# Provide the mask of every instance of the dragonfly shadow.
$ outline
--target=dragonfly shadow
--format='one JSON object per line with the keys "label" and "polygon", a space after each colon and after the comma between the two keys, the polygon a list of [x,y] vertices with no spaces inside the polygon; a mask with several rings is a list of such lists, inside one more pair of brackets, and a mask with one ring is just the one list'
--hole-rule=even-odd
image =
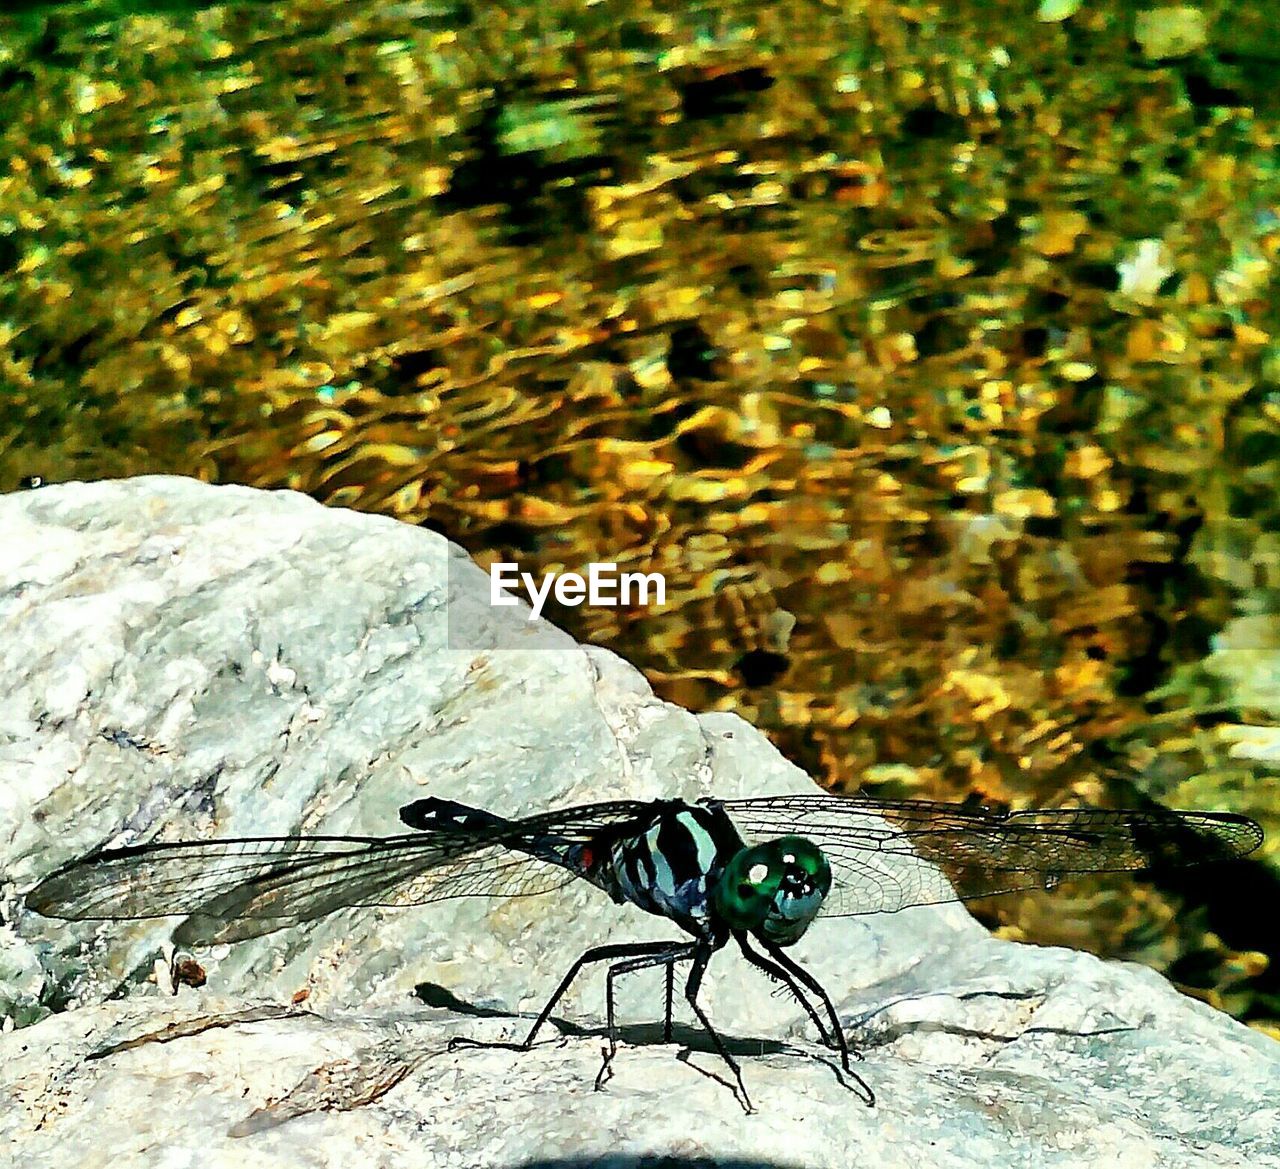
{"label": "dragonfly shadow", "polygon": [[635,1155],[625,1154],[541,1159],[519,1163],[511,1169],[799,1169],[794,1166],[770,1160],[732,1158],[692,1157],[656,1153]]}
{"label": "dragonfly shadow", "polygon": [[[475,1018],[502,1018],[532,1021],[533,1016],[475,1004],[460,998],[446,988],[424,980],[415,986],[415,997],[428,1006]],[[722,1036],[726,1049],[733,1055],[756,1056],[771,1054],[794,1053],[794,1049],[780,1041]],[[617,1030],[620,1041],[636,1046],[662,1044],[666,1042],[663,1025],[658,1022],[620,1024]],[[687,1023],[673,1022],[669,1041],[695,1051],[715,1053],[714,1043],[702,1028]],[[587,1026],[553,1014],[547,1021],[561,1037],[588,1038],[607,1038],[605,1026]]]}
{"label": "dragonfly shadow", "polygon": [[423,981],[414,986],[414,996],[425,1005],[434,1008],[447,1010],[462,1015],[479,1018],[507,1018],[516,1017],[509,1011],[476,1005],[458,997],[444,987],[428,981]]}
{"label": "dragonfly shadow", "polygon": [[[622,1024],[617,1028],[618,1040],[631,1046],[656,1046],[670,1043],[683,1048],[676,1058],[694,1070],[733,1089],[732,1082],[692,1063],[688,1057],[694,1052],[718,1057],[717,1049],[705,1030],[692,1024],[673,1021],[669,1038],[660,1022],[649,1022]],[[827,1066],[841,1085],[860,1092],[845,1081],[843,1072],[834,1060],[778,1040],[733,1037],[721,1034],[724,1049],[731,1055],[750,1058],[771,1055],[802,1056]],[[530,1016],[470,1003],[437,984],[425,981],[415,985],[415,996],[425,1005],[476,1018],[501,1018],[531,1020]],[[602,1026],[586,1026],[553,1015],[548,1021],[560,1037],[607,1039],[607,1029]],[[555,1042],[549,1035],[539,1043]]]}

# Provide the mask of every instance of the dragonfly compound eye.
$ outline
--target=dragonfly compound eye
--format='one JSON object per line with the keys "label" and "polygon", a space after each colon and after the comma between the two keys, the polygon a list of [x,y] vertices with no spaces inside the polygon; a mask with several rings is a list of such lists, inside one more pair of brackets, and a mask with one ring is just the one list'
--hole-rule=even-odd
{"label": "dragonfly compound eye", "polygon": [[741,850],[730,861],[714,891],[715,907],[720,917],[733,928],[746,930],[778,945],[790,945],[801,937],[818,912],[831,886],[831,869],[821,850],[805,838],[789,836]]}

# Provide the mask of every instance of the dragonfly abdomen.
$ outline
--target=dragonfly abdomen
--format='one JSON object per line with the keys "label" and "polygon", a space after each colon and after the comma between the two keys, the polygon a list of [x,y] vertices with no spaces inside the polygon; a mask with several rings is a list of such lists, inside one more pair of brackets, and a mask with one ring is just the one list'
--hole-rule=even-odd
{"label": "dragonfly abdomen", "polygon": [[521,823],[488,811],[438,797],[425,797],[404,806],[399,811],[400,820],[411,828],[457,838],[461,842],[471,842],[481,847],[492,843],[566,869],[578,876],[590,878],[582,863],[581,847],[553,833],[526,830]]}

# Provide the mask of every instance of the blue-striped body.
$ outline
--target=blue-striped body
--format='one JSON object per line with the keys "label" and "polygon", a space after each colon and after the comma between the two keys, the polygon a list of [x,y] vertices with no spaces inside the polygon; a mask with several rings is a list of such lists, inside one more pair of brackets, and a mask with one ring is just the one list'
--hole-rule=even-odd
{"label": "blue-striped body", "polygon": [[686,804],[681,801],[661,801],[654,805],[654,819],[644,831],[601,841],[595,846],[577,846],[569,858],[582,876],[608,893],[618,903],[628,902],[648,912],[670,918],[695,937],[709,937],[721,932],[711,910],[711,893],[729,861],[746,846],[727,815],[719,809]]}

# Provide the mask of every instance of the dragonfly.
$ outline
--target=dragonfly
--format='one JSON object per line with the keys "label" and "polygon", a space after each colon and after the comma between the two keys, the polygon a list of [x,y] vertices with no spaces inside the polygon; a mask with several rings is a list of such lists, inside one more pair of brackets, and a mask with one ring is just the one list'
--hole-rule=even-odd
{"label": "dragonfly", "polygon": [[520,1042],[500,1043],[455,1037],[449,1045],[529,1049],[582,968],[606,962],[606,1046],[595,1088],[609,1080],[618,1046],[614,984],[621,975],[661,967],[666,977],[665,1042],[671,1041],[675,968],[688,962],[682,995],[733,1079],[732,1089],[747,1112],[754,1110],[739,1065],[698,1000],[711,957],[733,941],[749,963],[795,998],[846,1075],[859,1083],[870,1105],[875,1095],[850,1066],[851,1048],[832,1000],[818,979],[787,953],[817,918],[896,912],[911,907],[1047,887],[1072,874],[1151,871],[1239,859],[1260,846],[1261,826],[1243,815],[1221,812],[1080,808],[1014,811],[918,800],[890,800],[813,793],[734,799],[615,800],[567,807],[515,819],[438,797],[421,798],[399,809],[409,833],[383,837],[307,835],[145,843],[95,851],[54,871],[26,895],[26,907],[51,918],[114,920],[186,915],[172,936],[177,945],[235,942],[303,923],[347,907],[423,905],[461,896],[510,897],[547,893],[582,879],[613,899],[674,922],[686,938],[598,945],[579,955]]}

